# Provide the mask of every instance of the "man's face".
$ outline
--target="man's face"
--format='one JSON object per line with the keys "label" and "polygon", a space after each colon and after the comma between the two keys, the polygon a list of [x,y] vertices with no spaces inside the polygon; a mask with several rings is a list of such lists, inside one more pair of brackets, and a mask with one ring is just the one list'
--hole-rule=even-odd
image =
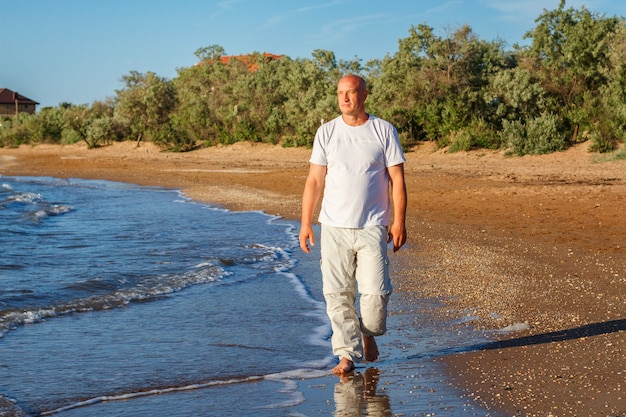
{"label": "man's face", "polygon": [[356,116],[364,112],[364,105],[367,95],[367,91],[361,86],[358,78],[354,77],[345,77],[338,82],[337,91],[338,103],[341,113],[348,116]]}

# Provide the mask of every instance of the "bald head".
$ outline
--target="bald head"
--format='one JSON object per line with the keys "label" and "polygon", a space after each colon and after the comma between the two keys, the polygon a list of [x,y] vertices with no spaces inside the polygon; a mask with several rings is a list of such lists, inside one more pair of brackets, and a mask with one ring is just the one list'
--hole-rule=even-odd
{"label": "bald head", "polygon": [[367,88],[366,81],[360,76],[352,74],[350,74],[342,77],[339,81],[338,85],[342,83],[343,82],[348,82],[354,85],[356,82],[357,89],[362,91],[367,92]]}
{"label": "bald head", "polygon": [[339,80],[337,87],[338,104],[345,122],[350,125],[360,125],[364,123],[368,120],[369,116],[365,111],[364,104],[367,97],[367,89],[365,80],[361,77],[356,75],[346,75]]}

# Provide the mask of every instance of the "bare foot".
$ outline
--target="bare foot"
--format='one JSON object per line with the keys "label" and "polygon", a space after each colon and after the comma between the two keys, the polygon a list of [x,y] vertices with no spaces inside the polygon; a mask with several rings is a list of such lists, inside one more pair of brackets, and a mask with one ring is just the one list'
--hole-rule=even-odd
{"label": "bare foot", "polygon": [[333,368],[332,371],[335,374],[340,376],[344,376],[353,371],[354,369],[354,365],[352,361],[346,358],[342,357],[338,365]]}
{"label": "bare foot", "polygon": [[366,361],[372,362],[377,360],[379,355],[379,351],[374,336],[367,336],[363,335],[362,340],[363,338],[363,345],[364,357]]}

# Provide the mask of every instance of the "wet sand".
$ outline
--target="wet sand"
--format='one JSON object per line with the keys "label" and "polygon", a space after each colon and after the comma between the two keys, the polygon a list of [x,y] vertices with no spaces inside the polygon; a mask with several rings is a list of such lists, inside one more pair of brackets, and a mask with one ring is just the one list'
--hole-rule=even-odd
{"label": "wet sand", "polygon": [[[443,307],[432,310],[433,315],[493,332],[495,341],[467,353],[451,355],[439,359],[449,372],[452,384],[466,391],[466,396],[487,409],[509,416],[625,416],[626,412],[626,227],[623,222],[626,202],[626,161],[598,161],[603,158],[587,152],[587,144],[580,144],[566,152],[543,156],[507,157],[500,152],[478,151],[449,154],[426,143],[407,153],[406,175],[409,192],[408,226],[409,242],[394,258],[395,291],[410,299],[436,298]],[[237,210],[260,210],[292,219],[299,219],[300,198],[307,170],[309,149],[286,149],[270,145],[243,143],[179,154],[161,152],[151,144],[127,142],[90,150],[81,144],[69,146],[45,145],[0,150],[0,174],[113,180],[139,184],[181,188],[191,198]]]}

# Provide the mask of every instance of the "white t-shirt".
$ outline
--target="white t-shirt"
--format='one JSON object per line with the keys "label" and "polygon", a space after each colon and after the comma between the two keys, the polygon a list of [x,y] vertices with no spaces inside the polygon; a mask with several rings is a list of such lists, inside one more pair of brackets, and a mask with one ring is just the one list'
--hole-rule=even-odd
{"label": "white t-shirt", "polygon": [[389,181],[387,167],[404,163],[405,159],[395,127],[389,122],[371,115],[365,124],[358,126],[348,126],[340,116],[321,126],[316,133],[310,163],[327,167],[323,200],[319,218],[320,223],[335,227],[348,228],[360,228],[379,225],[388,226],[390,218]]}

